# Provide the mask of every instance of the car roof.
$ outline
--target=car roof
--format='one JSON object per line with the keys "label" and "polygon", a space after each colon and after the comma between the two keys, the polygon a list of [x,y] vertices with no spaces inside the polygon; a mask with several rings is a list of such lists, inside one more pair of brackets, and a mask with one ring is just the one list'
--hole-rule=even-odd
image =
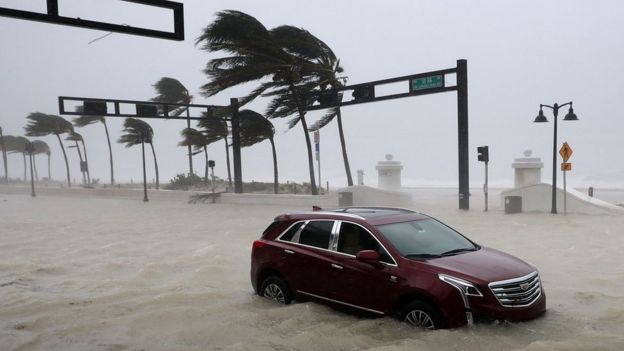
{"label": "car roof", "polygon": [[326,210],[315,207],[315,211],[294,212],[276,217],[276,220],[320,219],[339,220],[345,220],[366,222],[373,225],[376,225],[425,219],[430,217],[425,215],[408,209],[388,207],[346,207]]}

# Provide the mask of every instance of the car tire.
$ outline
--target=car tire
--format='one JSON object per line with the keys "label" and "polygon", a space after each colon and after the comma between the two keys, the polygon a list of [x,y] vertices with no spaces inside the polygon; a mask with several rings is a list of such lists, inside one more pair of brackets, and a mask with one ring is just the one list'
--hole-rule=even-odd
{"label": "car tire", "polygon": [[292,300],[292,297],[286,281],[279,277],[273,275],[268,277],[262,282],[259,295],[273,300],[283,304],[290,304]]}
{"label": "car tire", "polygon": [[420,300],[415,300],[403,307],[401,314],[401,320],[415,327],[427,330],[432,330],[444,328],[445,325],[444,320],[438,311],[428,303]]}

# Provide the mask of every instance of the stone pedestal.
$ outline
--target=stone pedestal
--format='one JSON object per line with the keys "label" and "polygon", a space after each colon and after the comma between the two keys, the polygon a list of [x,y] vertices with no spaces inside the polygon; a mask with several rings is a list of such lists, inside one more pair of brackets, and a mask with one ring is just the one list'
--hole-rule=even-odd
{"label": "stone pedestal", "polygon": [[400,161],[393,161],[393,156],[390,154],[386,154],[386,161],[379,161],[376,167],[378,174],[378,188],[385,189],[396,190],[401,188],[401,172],[403,168]]}
{"label": "stone pedestal", "polygon": [[536,157],[531,157],[533,151],[525,149],[523,158],[516,158],[512,164],[512,168],[514,168],[514,187],[517,188],[541,183],[541,169],[544,168],[540,158]]}

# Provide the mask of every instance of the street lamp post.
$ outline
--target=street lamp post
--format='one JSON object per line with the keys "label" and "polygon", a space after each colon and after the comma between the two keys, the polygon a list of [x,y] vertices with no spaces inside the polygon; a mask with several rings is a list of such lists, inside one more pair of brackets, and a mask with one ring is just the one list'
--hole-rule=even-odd
{"label": "street lamp post", "polygon": [[553,175],[552,186],[552,201],[551,214],[557,214],[556,203],[556,166],[557,160],[556,156],[557,152],[557,118],[559,109],[563,107],[568,105],[570,106],[569,111],[564,118],[564,120],[569,121],[573,121],[578,120],[578,118],[573,111],[572,102],[568,102],[559,106],[556,102],[553,106],[542,104],[540,104],[540,108],[538,116],[534,120],[535,123],[548,122],[546,118],[543,113],[543,107],[549,108],[553,110],[554,120],[554,129],[553,152],[553,158],[552,171]]}

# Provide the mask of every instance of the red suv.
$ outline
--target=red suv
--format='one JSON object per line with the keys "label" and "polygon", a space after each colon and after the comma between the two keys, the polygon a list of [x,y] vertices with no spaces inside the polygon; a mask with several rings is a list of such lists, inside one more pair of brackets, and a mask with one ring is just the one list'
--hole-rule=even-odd
{"label": "red suv", "polygon": [[425,329],[432,329],[461,326],[476,320],[523,321],[537,317],[545,311],[546,301],[537,268],[506,253],[478,245],[451,228],[431,217],[405,209],[366,207],[351,207],[333,210],[286,214],[276,217],[274,221],[253,244],[251,266],[251,281],[255,291],[260,295],[287,304],[293,299],[313,299],[349,307],[379,315],[397,315],[406,322]]}

